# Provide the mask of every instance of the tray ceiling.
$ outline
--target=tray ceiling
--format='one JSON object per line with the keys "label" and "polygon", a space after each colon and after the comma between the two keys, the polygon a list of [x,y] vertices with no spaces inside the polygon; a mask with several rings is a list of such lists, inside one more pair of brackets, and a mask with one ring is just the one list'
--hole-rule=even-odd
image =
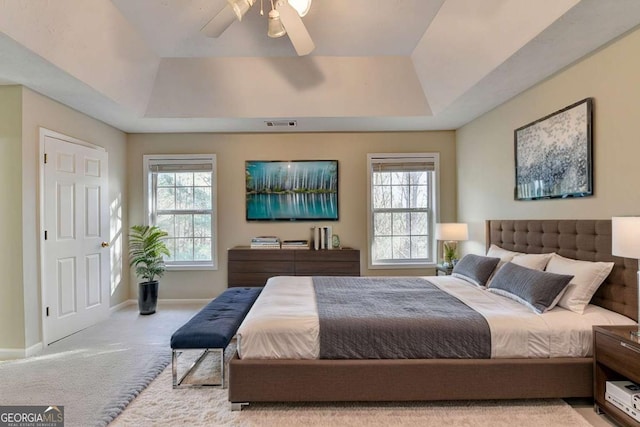
{"label": "tray ceiling", "polygon": [[304,22],[317,48],[309,55],[298,58],[288,38],[270,39],[266,33],[267,18],[259,15],[259,0],[242,20],[233,24],[217,39],[207,38],[198,30],[226,4],[226,0],[32,0],[28,2],[0,1],[0,84],[21,84],[127,132],[254,132],[283,131],[266,125],[269,120],[296,120],[297,126],[284,131],[351,131],[456,129],[640,24],[640,3],[636,0],[374,0],[315,0]]}

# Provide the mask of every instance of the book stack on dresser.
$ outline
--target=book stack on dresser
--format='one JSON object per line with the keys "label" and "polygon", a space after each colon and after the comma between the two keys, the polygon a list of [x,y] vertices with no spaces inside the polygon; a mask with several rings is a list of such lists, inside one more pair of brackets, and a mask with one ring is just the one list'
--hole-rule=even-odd
{"label": "book stack on dresser", "polygon": [[280,249],[281,245],[280,239],[275,236],[259,236],[251,239],[251,246],[250,244],[251,249]]}

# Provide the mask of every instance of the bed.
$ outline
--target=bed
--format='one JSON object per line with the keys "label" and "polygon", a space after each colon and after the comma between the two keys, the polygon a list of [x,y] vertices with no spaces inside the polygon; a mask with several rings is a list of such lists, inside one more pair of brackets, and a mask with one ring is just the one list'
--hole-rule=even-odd
{"label": "bed", "polygon": [[[229,400],[236,409],[248,402],[311,401],[398,401],[592,397],[592,356],[565,357],[450,359],[262,359],[239,358],[237,353],[229,363]],[[613,269],[591,300],[591,304],[637,320],[637,260],[611,257],[611,222],[607,220],[492,220],[486,222],[486,246],[496,245],[507,250],[534,254],[554,252],[566,258],[590,261],[614,261]]]}

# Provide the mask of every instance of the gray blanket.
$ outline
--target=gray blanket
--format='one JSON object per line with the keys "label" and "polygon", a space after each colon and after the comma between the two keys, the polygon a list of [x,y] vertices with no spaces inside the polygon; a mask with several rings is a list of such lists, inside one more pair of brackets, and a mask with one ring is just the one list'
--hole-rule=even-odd
{"label": "gray blanket", "polygon": [[325,359],[481,358],[491,358],[491,339],[489,326],[483,316],[454,297],[421,278],[325,277],[313,277],[320,325],[320,358]]}

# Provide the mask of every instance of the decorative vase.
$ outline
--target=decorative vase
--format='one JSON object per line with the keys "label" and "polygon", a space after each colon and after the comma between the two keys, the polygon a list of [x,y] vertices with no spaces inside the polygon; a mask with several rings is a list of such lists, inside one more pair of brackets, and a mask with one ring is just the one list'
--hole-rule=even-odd
{"label": "decorative vase", "polygon": [[145,282],[139,283],[138,297],[138,301],[139,311],[141,315],[147,315],[155,313],[157,304],[159,281],[151,281],[149,282]]}

